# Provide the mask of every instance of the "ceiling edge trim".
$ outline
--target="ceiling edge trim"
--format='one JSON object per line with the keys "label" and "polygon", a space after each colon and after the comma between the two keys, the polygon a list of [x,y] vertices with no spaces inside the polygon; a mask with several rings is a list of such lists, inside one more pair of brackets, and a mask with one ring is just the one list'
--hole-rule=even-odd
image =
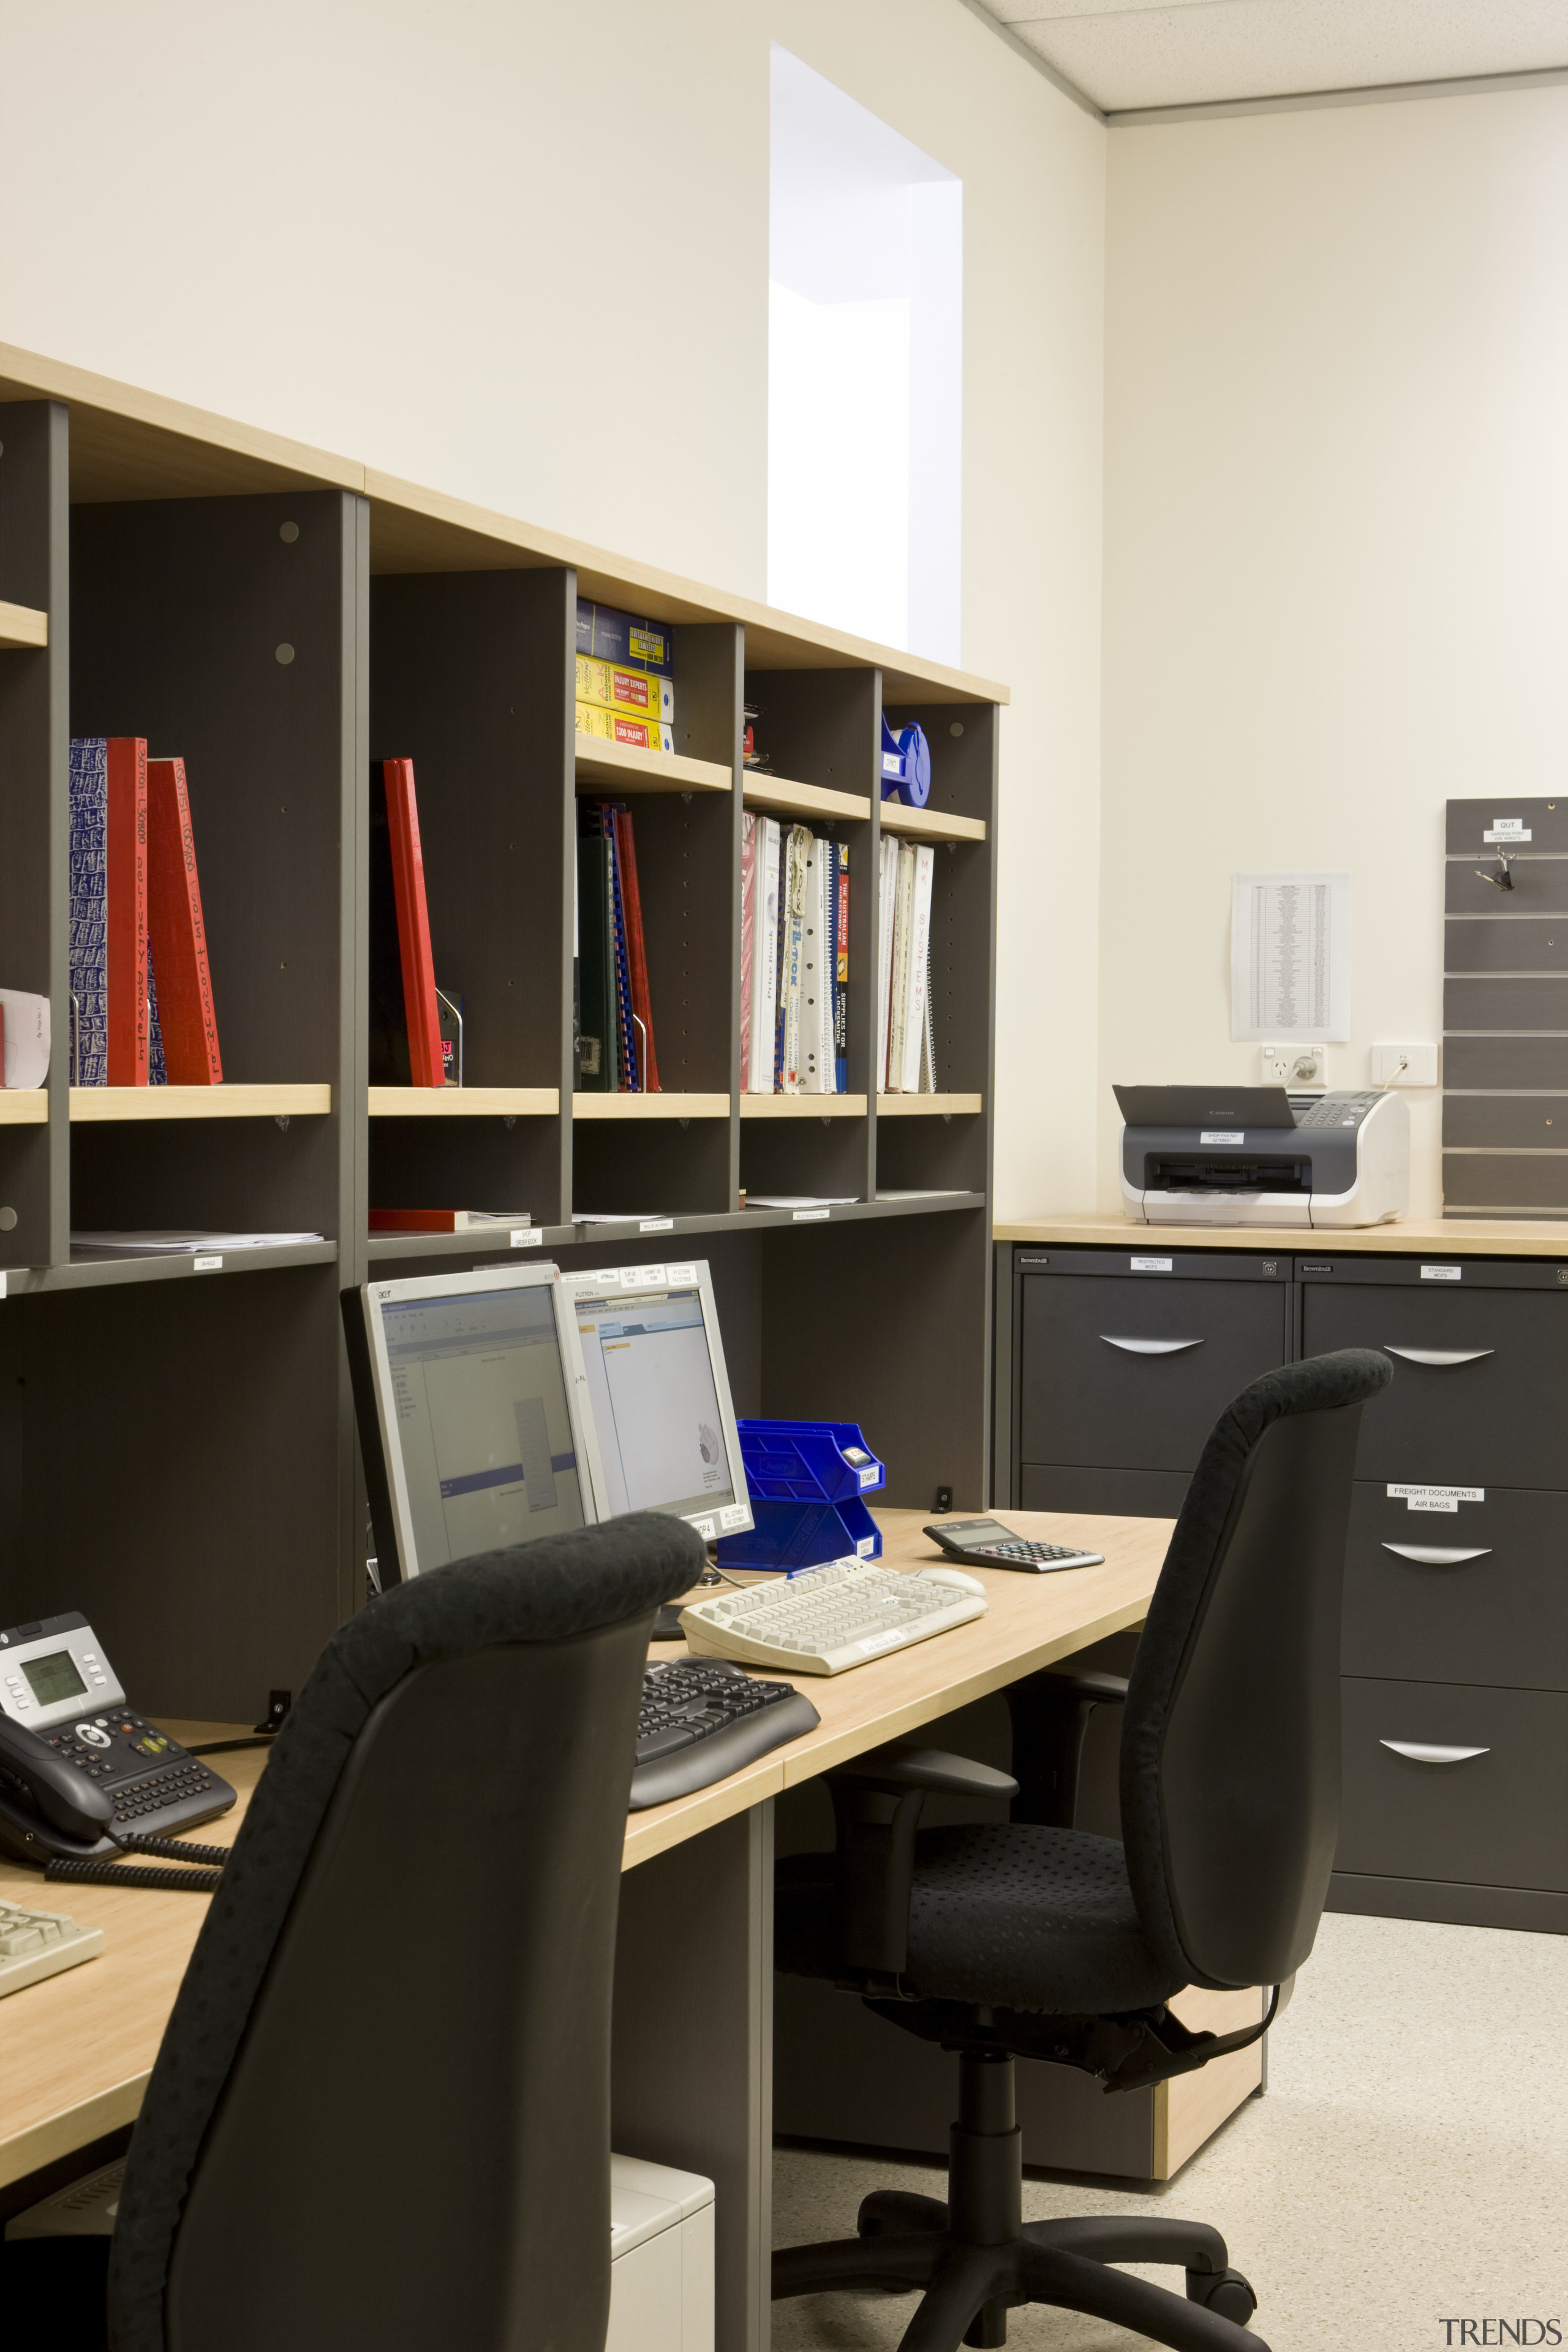
{"label": "ceiling edge trim", "polygon": [[[1410,101],[1474,94],[1490,94],[1568,84],[1568,66],[1527,71],[1283,95],[1108,111],[1100,117],[1110,128],[1133,128],[1159,124]],[[977,0],[963,0],[963,5],[977,5]]]}
{"label": "ceiling edge trim", "polygon": [[1060,93],[1102,127],[1110,120],[1098,105],[991,13],[982,0],[959,0],[960,5]]}

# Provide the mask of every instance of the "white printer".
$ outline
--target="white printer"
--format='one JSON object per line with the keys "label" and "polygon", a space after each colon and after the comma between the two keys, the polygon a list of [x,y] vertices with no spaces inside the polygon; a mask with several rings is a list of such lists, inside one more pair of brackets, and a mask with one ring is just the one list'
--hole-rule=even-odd
{"label": "white printer", "polygon": [[1409,1192],[1409,1127],[1407,1105],[1397,1092],[1289,1094],[1284,1087],[1118,1086],[1113,1089],[1123,1118],[1120,1179],[1124,1213],[1133,1223],[1331,1229],[1376,1225],[1406,1214]]}

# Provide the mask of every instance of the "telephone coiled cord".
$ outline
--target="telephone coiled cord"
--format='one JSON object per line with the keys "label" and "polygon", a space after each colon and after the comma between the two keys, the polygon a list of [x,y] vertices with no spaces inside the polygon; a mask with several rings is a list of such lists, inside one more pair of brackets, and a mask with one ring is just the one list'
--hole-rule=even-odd
{"label": "telephone coiled cord", "polygon": [[193,1866],[179,1868],[148,1866],[96,1858],[50,1860],[45,1874],[47,1879],[78,1883],[126,1885],[154,1889],[214,1895],[221,1885],[223,1866],[228,1858],[228,1849],[136,1832],[110,1833],[114,1843],[123,1853],[162,1856]]}

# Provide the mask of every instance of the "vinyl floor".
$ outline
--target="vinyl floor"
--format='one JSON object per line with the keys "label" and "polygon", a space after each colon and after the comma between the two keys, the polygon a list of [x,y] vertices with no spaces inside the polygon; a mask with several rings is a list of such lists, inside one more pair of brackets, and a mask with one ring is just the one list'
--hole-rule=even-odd
{"label": "vinyl floor", "polygon": [[[1026,2179],[1025,2218],[1133,2210],[1190,2215],[1217,2226],[1259,2297],[1254,2330],[1273,2352],[1318,2352],[1364,2346],[1407,2352],[1462,2344],[1568,2341],[1568,1937],[1378,1919],[1328,1914],[1289,2011],[1271,2035],[1268,2092],[1244,2105],[1171,2184],[1136,2189]],[[849,2234],[859,2198],[873,2187],[903,2187],[942,2195],[941,2168],[800,2147],[779,2149],[774,2163],[774,2242],[799,2243]],[[915,2304],[912,2296],[811,2296],[774,2306],[775,2352],[893,2352]],[[1039,2307],[1010,2315],[1009,2345],[1063,2352],[1112,2352],[1140,2340],[1103,2322]],[[1558,2321],[1558,2330],[1515,2332],[1521,2318]],[[1145,2273],[1180,2290],[1180,2273]],[[1445,2321],[1475,2320],[1469,2335]]]}

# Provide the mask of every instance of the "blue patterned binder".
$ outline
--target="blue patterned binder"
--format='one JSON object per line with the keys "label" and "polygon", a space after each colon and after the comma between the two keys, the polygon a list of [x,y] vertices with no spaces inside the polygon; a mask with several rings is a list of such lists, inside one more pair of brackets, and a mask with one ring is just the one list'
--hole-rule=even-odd
{"label": "blue patterned binder", "polygon": [[69,772],[69,964],[76,1033],[72,1081],[87,1087],[108,1084],[107,894],[108,739],[82,739],[71,740]]}
{"label": "blue patterned binder", "polygon": [[629,957],[627,948],[618,843],[616,835],[612,806],[601,811],[605,839],[608,847],[612,890],[614,940],[617,989],[623,1091],[642,1092],[645,1057],[642,1041],[633,1023]]}

